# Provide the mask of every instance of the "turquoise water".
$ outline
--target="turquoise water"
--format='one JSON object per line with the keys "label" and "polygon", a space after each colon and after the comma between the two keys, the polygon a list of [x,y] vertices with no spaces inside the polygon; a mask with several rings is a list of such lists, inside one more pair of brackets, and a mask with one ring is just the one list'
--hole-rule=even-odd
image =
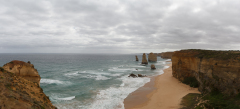
{"label": "turquoise water", "polygon": [[[0,65],[3,66],[4,64],[13,60],[30,61],[35,67],[38,71],[41,77],[40,85],[43,89],[44,93],[48,96],[54,105],[61,109],[123,109],[124,107],[123,101],[129,94],[145,84],[150,81],[150,78],[130,78],[127,76],[131,73],[138,74],[143,74],[148,76],[152,76],[162,74],[165,63],[166,60],[158,57],[158,61],[145,66],[140,65],[142,61],[136,62],[135,59],[135,54],[127,55],[87,54],[0,54]],[[157,69],[153,70],[149,69],[151,64],[154,64]],[[139,60],[141,60],[141,54],[138,55]]]}

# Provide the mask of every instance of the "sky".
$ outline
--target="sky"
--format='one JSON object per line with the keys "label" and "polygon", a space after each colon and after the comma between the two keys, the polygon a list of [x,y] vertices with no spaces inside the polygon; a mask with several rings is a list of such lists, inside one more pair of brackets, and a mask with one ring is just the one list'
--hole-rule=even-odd
{"label": "sky", "polygon": [[122,54],[133,53],[154,52],[156,53],[168,51],[173,51],[183,49],[202,49],[225,50],[240,50],[240,0],[0,0],[0,53],[118,53]]}

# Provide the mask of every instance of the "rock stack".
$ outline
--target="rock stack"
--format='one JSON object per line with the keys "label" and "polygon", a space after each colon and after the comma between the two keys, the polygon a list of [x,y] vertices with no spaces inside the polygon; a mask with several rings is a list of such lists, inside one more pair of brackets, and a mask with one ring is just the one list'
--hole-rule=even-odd
{"label": "rock stack", "polygon": [[148,64],[148,61],[147,61],[145,53],[143,53],[142,60],[142,64]]}
{"label": "rock stack", "polygon": [[34,65],[29,62],[28,63],[21,61],[15,60],[13,61],[12,61],[8,63],[3,66],[3,69],[9,72],[11,72],[25,79],[33,82],[38,83],[39,86],[40,84],[40,78],[41,80],[40,76],[37,71],[34,67]]}
{"label": "rock stack", "polygon": [[154,64],[152,64],[151,67],[151,69],[156,69]]}
{"label": "rock stack", "polygon": [[136,57],[136,61],[139,61],[137,55],[134,57]]}
{"label": "rock stack", "polygon": [[156,62],[157,60],[157,56],[151,52],[148,56],[148,61],[151,62]]}

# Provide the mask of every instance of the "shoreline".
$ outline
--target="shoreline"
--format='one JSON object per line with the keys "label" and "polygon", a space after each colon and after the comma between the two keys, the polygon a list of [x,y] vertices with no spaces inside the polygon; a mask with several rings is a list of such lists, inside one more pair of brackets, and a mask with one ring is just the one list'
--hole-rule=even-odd
{"label": "shoreline", "polygon": [[163,74],[152,77],[151,78],[150,82],[146,83],[144,86],[129,94],[124,100],[124,105],[125,109],[159,109],[157,108],[166,109],[177,109],[181,107],[180,103],[183,97],[189,93],[200,93],[197,88],[191,88],[191,87],[187,85],[182,83],[178,80],[172,76],[172,62],[171,64],[167,64],[165,65],[170,67],[166,69],[165,68]]}

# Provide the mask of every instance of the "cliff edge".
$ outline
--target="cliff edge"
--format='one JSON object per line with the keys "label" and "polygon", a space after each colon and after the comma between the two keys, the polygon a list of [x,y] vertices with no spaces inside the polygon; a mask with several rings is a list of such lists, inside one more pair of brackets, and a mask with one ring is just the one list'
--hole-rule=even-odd
{"label": "cliff edge", "polygon": [[[24,76],[19,76],[19,74],[10,72],[6,70],[2,67],[0,67],[0,109],[16,109],[14,108],[21,109],[56,109],[56,107],[52,105],[51,101],[49,99],[43,92],[42,88],[40,87],[38,82],[34,82],[25,78]],[[10,67],[14,69],[16,68],[12,67]],[[24,62],[24,64],[28,64],[26,63]]]}

